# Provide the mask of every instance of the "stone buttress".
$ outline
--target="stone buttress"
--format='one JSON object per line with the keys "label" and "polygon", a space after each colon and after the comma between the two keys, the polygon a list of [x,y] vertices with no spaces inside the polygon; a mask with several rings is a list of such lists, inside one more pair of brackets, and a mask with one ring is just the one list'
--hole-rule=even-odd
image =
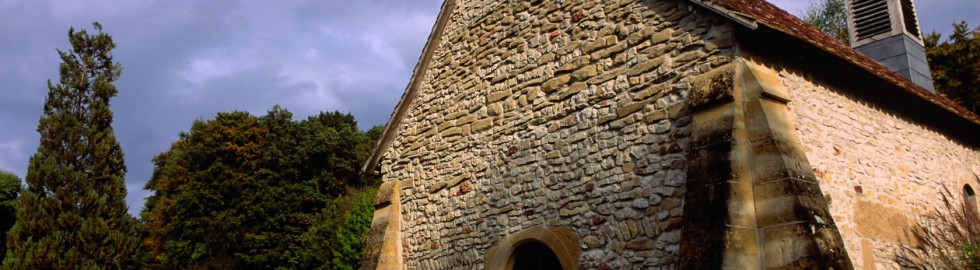
{"label": "stone buttress", "polygon": [[740,58],[727,69],[716,71],[717,75],[704,77],[695,86],[691,102],[693,113],[692,150],[688,153],[687,195],[685,201],[683,240],[681,250],[683,269],[852,269],[851,264],[822,193],[797,137],[792,115],[788,110],[789,95],[775,71],[746,59]]}

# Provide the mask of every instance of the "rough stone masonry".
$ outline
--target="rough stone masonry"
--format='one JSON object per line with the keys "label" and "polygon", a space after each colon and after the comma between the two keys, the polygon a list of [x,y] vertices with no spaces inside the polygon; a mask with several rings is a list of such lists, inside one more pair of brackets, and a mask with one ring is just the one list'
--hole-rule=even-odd
{"label": "rough stone masonry", "polygon": [[[903,229],[925,211],[939,205],[935,193],[942,184],[963,185],[980,173],[980,152],[975,144],[964,143],[847,92],[869,85],[829,82],[811,67],[768,54],[756,35],[783,35],[721,5],[698,1],[507,1],[447,0],[412,79],[376,151],[384,183],[378,195],[370,242],[363,263],[365,269],[502,269],[514,263],[514,249],[528,242],[544,243],[566,269],[728,268],[733,269],[790,268],[869,269],[886,265]],[[901,221],[885,227],[871,213],[885,213]]]}

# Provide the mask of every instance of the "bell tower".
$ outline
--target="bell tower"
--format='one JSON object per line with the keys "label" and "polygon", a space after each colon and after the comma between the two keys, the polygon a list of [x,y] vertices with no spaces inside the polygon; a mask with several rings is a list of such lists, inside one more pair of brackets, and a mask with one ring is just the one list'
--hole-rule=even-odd
{"label": "bell tower", "polygon": [[921,87],[935,93],[933,84],[925,52],[922,35],[916,14],[913,0],[846,0],[848,14],[848,32],[852,47],[858,51],[878,61],[886,67],[909,79]]}

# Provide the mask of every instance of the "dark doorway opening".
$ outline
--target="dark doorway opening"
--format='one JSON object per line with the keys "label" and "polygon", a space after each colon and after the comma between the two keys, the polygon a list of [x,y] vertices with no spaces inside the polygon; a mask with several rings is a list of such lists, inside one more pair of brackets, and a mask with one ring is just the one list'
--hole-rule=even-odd
{"label": "dark doorway opening", "polygon": [[545,270],[562,269],[561,264],[553,251],[546,245],[540,242],[532,241],[520,245],[513,251],[514,259],[513,270]]}
{"label": "dark doorway opening", "polygon": [[963,186],[963,191],[964,201],[966,208],[973,212],[975,214],[977,214],[977,201],[975,192],[973,188],[968,184]]}

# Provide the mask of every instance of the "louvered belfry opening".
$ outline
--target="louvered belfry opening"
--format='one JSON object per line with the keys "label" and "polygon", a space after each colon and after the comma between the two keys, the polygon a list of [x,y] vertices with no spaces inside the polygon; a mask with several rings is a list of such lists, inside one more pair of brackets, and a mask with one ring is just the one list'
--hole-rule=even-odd
{"label": "louvered belfry opening", "polygon": [[902,19],[903,19],[906,30],[908,33],[921,40],[921,32],[918,26],[917,17],[915,14],[915,10],[911,0],[901,0]]}
{"label": "louvered belfry opening", "polygon": [[915,11],[914,0],[847,0],[849,37],[852,46],[858,51],[878,61],[886,67],[909,79],[923,88],[935,93],[926,57],[921,33]]}
{"label": "louvered belfry opening", "polygon": [[888,6],[886,0],[855,0],[853,3],[853,15],[855,22],[855,28],[857,39],[865,39],[870,38],[878,34],[887,33],[891,31],[891,25],[888,10]]}
{"label": "louvered belfry opening", "polygon": [[847,0],[847,7],[849,15],[848,25],[851,30],[851,45],[856,47],[895,35],[906,34],[921,44],[921,34],[915,11],[913,0]]}

